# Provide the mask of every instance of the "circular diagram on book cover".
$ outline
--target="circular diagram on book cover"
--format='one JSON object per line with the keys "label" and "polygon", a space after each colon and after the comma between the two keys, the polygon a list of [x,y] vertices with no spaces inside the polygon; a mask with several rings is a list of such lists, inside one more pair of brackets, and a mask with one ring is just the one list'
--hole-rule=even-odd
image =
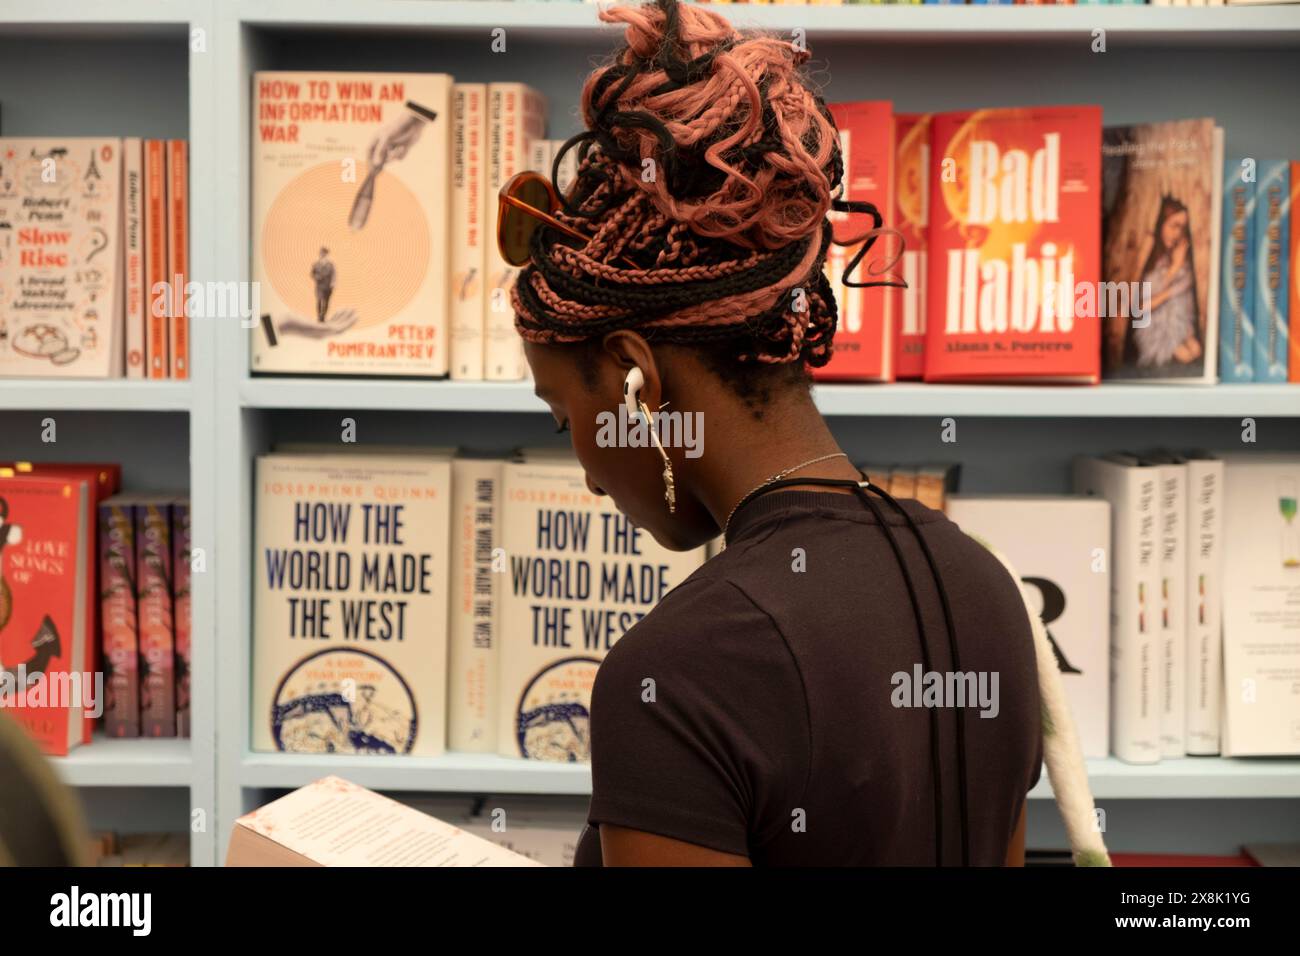
{"label": "circular diagram on book cover", "polygon": [[[291,313],[328,326],[344,311],[355,313],[348,327],[366,328],[388,322],[410,303],[426,280],[431,254],[431,238],[423,209],[416,197],[392,172],[370,177],[368,165],[359,161],[354,174],[346,176],[338,161],[321,164],[303,172],[280,191],[266,214],[261,243],[264,271],[277,295]],[[353,215],[358,202],[368,204],[364,218]],[[349,221],[365,221],[358,230]]]}
{"label": "circular diagram on book cover", "polygon": [[582,762],[590,759],[590,701],[599,659],[579,656],[553,662],[537,674],[525,688],[517,708],[517,740],[521,756],[526,758],[564,762]]}
{"label": "circular diagram on book cover", "polygon": [[415,700],[407,682],[384,659],[365,651],[326,649],[303,658],[282,679],[274,696],[270,718],[272,735],[278,750],[305,753],[408,754],[414,746],[418,727]]}

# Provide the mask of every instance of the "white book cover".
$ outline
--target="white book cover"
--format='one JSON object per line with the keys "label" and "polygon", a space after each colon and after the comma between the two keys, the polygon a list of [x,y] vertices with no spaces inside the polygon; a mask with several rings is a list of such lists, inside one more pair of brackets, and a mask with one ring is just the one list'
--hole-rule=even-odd
{"label": "white book cover", "polygon": [[1020,495],[977,496],[953,495],[947,498],[946,513],[965,532],[987,541],[1008,557],[1037,601],[1036,611],[1043,620],[1062,678],[1062,682],[1085,757],[1100,758],[1109,755],[1109,707],[1110,509],[1108,501],[1078,496]]}
{"label": "white book cover", "polygon": [[109,138],[0,139],[0,286],[0,377],[114,378],[122,376],[124,351],[123,321],[124,299],[122,221],[122,140]]}
{"label": "white book cover", "polygon": [[484,222],[486,182],[486,83],[456,83],[453,87],[451,222],[453,232],[450,305],[451,341],[451,378],[457,380],[482,380],[484,372],[484,280],[486,243],[495,241],[495,235],[488,235]]}
{"label": "white book cover", "polygon": [[500,254],[496,240],[500,188],[514,175],[526,169],[530,159],[532,142],[545,135],[546,107],[544,98],[529,86],[519,83],[493,83],[488,85],[488,170],[484,220],[488,228],[484,314],[485,342],[485,378],[489,380],[523,380],[527,373],[522,343],[514,324],[514,312],[510,299],[512,285],[520,270],[506,263]]}
{"label": "white book cover", "polygon": [[451,461],[441,456],[272,454],[257,458],[254,575],[252,746],[255,751],[437,755],[445,749]]}
{"label": "white book cover", "polygon": [[125,284],[124,321],[125,377],[132,379],[143,379],[145,375],[145,334],[146,312],[144,241],[144,166],[143,143],[140,138],[128,138],[123,141],[124,169],[124,278]]}
{"label": "white book cover", "polygon": [[1147,764],[1159,762],[1161,755],[1158,673],[1160,665],[1158,637],[1160,630],[1157,595],[1159,582],[1158,526],[1158,470],[1121,455],[1105,458],[1076,458],[1073,471],[1074,492],[1104,498],[1111,506],[1111,628],[1110,651],[1111,673],[1111,712],[1110,731],[1112,755],[1128,763]]}
{"label": "white book cover", "polygon": [[1187,454],[1188,546],[1186,684],[1186,744],[1188,753],[1194,755],[1216,755],[1221,749],[1222,627],[1223,562],[1224,556],[1223,517],[1224,462],[1204,453]]}
{"label": "white book cover", "polygon": [[588,489],[582,468],[575,462],[542,458],[505,464],[502,539],[507,567],[501,602],[501,672],[497,753],[507,756],[570,762],[589,760],[589,699],[597,670],[607,651],[671,589],[687,578],[704,561],[703,547],[690,552],[669,552],[617,511],[608,497],[595,495]]}
{"label": "white book cover", "polygon": [[497,742],[499,651],[498,640],[501,584],[506,576],[495,569],[506,560],[500,544],[500,514],[504,460],[457,458],[452,465],[452,530],[451,607],[449,643],[448,746],[451,750],[469,752],[495,752]]}
{"label": "white book cover", "polygon": [[1159,586],[1157,594],[1160,622],[1160,665],[1159,684],[1162,757],[1181,757],[1186,755],[1186,659],[1188,634],[1186,626],[1187,548],[1187,466],[1183,461],[1164,455],[1155,455],[1150,459],[1159,472]]}
{"label": "white book cover", "polygon": [[1300,755],[1300,524],[1297,520],[1297,501],[1300,496],[1300,455],[1239,455],[1225,457],[1223,634],[1224,694],[1223,756]]}
{"label": "white book cover", "polygon": [[253,78],[252,178],[253,182],[253,277],[259,284],[262,323],[252,331],[251,367],[254,372],[421,376],[444,376],[448,371],[451,109],[451,77],[440,74],[312,72],[257,72]]}

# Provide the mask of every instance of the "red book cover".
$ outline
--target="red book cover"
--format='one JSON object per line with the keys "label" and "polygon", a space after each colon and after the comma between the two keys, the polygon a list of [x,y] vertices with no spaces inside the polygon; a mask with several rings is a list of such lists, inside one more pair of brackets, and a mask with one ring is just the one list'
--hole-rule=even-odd
{"label": "red book cover", "polygon": [[94,708],[96,688],[87,679],[84,657],[88,612],[84,582],[90,571],[88,552],[93,527],[86,524],[86,505],[91,495],[85,481],[72,478],[0,475],[0,697],[5,709],[49,755],[63,756],[81,742],[82,707]]}
{"label": "red book cover", "polygon": [[921,379],[924,369],[927,263],[926,237],[929,202],[929,179],[932,114],[897,114],[895,118],[896,159],[895,176],[895,198],[892,223],[903,235],[904,249],[899,268],[908,288],[891,290],[895,321],[895,375],[897,379]]}
{"label": "red book cover", "polygon": [[190,505],[188,500],[178,499],[172,506],[173,582],[173,612],[175,643],[175,673],[177,736],[190,738],[191,715],[190,700],[191,622],[191,532]]}
{"label": "red book cover", "polygon": [[1100,335],[1095,306],[1100,258],[1101,108],[1092,105],[984,110],[936,115],[933,119],[925,361],[925,381],[1057,381],[1096,383],[1100,375]]}
{"label": "red book cover", "polygon": [[[100,502],[119,491],[121,483],[121,465],[114,463],[58,463],[18,461],[0,464],[0,471],[7,469],[19,475],[53,476],[85,480],[90,491],[86,505],[86,525],[92,536],[86,543],[91,556],[84,584],[88,618],[84,636],[85,646],[83,659],[88,672],[98,673],[102,672],[102,650],[99,636],[101,627],[98,572],[98,567],[94,559],[95,552],[94,535],[97,524],[96,510]],[[89,712],[84,717],[82,743],[91,743],[95,719]]]}
{"label": "red book cover", "polygon": [[166,143],[162,140],[146,140],[144,148],[144,202],[146,297],[146,378],[163,379],[168,377],[169,369],[168,346],[168,313],[170,309],[167,242]]}
{"label": "red book cover", "polygon": [[[884,287],[864,289],[845,287],[840,280],[858,247],[830,246],[825,268],[840,309],[832,357],[827,365],[814,371],[814,378],[825,381],[892,381],[894,376],[892,289]],[[843,196],[845,200],[871,202],[880,212],[886,226],[892,225],[894,148],[892,105],[886,100],[828,105],[838,128],[844,164]],[[868,215],[831,212],[830,216],[837,241],[866,233],[873,225]],[[869,264],[881,262],[890,249],[889,239],[881,238],[849,276],[854,281],[870,281]]]}
{"label": "red book cover", "polygon": [[99,558],[102,655],[105,661],[105,690],[104,723],[105,733],[111,737],[138,737],[140,733],[140,706],[138,660],[139,655],[136,602],[135,506],[131,500],[119,496],[102,502],[99,507]]}
{"label": "red book cover", "polygon": [[172,595],[172,553],[170,536],[171,506],[165,501],[140,503],[136,510],[137,600],[140,652],[141,734],[146,737],[176,737],[174,669],[174,641]]}
{"label": "red book cover", "polygon": [[189,319],[186,308],[186,286],[189,280],[188,242],[188,165],[187,142],[183,140],[168,140],[167,145],[167,281],[171,283],[171,294],[169,311],[169,377],[175,379],[189,379]]}

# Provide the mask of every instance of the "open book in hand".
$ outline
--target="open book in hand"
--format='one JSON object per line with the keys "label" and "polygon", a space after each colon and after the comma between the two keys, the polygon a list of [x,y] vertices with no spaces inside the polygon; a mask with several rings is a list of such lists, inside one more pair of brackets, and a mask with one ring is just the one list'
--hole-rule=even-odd
{"label": "open book in hand", "polygon": [[225,864],[229,866],[380,866],[435,867],[537,866],[541,864],[339,777],[331,776],[318,780],[236,820]]}

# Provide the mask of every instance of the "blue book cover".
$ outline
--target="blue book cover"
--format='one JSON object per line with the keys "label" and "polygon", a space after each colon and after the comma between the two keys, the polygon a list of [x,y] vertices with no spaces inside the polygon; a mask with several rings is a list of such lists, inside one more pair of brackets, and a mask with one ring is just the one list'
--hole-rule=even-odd
{"label": "blue book cover", "polygon": [[1290,165],[1289,161],[1273,160],[1259,163],[1256,191],[1254,270],[1252,274],[1255,308],[1254,380],[1258,382],[1286,383],[1288,374],[1288,263],[1290,220]]}
{"label": "blue book cover", "polygon": [[1243,181],[1243,159],[1230,159],[1225,162],[1223,193],[1221,288],[1219,326],[1220,330],[1220,377],[1222,382],[1251,382],[1254,378],[1253,332],[1252,320],[1254,283],[1249,278],[1253,275],[1255,180]]}

